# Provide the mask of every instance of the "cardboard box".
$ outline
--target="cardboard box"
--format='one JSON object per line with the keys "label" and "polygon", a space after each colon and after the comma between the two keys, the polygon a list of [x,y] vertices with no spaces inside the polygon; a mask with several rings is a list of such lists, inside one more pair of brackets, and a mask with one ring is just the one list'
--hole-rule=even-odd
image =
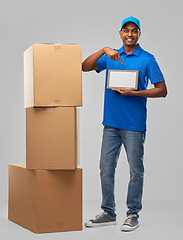
{"label": "cardboard box", "polygon": [[9,164],[9,196],[8,215],[8,219],[35,233],[47,233],[52,232],[73,231],[82,230],[82,169],[77,169],[74,171],[67,171],[27,170],[24,164]]}
{"label": "cardboard box", "polygon": [[82,62],[81,45],[47,44],[34,44],[24,52],[24,102],[25,108],[34,106],[37,107],[65,106],[82,106]]}
{"label": "cardboard box", "polygon": [[79,109],[74,107],[56,107],[54,108],[26,108],[26,165],[27,169],[38,169],[71,170],[75,170],[79,166],[80,162],[80,155],[79,132]]}

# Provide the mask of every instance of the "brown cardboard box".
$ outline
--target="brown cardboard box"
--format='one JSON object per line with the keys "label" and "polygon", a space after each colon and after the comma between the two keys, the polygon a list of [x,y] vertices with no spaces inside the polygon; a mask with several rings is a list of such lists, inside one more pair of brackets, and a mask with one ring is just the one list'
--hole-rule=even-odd
{"label": "brown cardboard box", "polygon": [[54,108],[26,108],[26,165],[27,169],[38,169],[71,170],[75,170],[80,163],[79,128],[79,121],[78,117],[79,109],[74,107],[56,107]]}
{"label": "brown cardboard box", "polygon": [[61,232],[64,231],[73,231],[82,230],[82,169],[77,169],[74,171],[67,171],[27,170],[24,164],[9,164],[9,196],[8,219],[35,233]]}
{"label": "brown cardboard box", "polygon": [[34,107],[67,106],[82,106],[82,66],[81,45],[52,44],[34,44],[24,52],[24,103],[25,107]]}

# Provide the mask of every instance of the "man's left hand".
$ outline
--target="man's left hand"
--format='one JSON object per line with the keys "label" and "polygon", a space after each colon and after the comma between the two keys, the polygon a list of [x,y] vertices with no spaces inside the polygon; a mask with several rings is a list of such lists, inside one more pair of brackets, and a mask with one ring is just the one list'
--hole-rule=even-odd
{"label": "man's left hand", "polygon": [[111,89],[113,90],[120,93],[121,95],[126,96],[134,96],[135,95],[133,90],[130,88],[126,88],[122,89],[121,88],[117,89]]}

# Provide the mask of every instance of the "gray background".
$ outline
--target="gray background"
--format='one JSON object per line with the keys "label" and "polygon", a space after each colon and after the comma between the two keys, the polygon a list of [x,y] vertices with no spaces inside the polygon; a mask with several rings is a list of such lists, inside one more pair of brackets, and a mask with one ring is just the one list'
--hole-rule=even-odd
{"label": "gray background", "polygon": [[[83,60],[89,55],[105,46],[109,46],[113,48],[120,48],[122,43],[118,33],[123,19],[131,15],[139,18],[141,22],[142,32],[139,42],[144,49],[155,55],[165,77],[169,92],[166,99],[148,99],[148,127],[145,152],[145,170],[144,202],[151,201],[173,202],[172,207],[183,200],[182,184],[183,180],[182,172],[183,168],[182,157],[182,124],[183,120],[182,107],[182,47],[182,17],[183,5],[181,0],[170,1],[160,0],[149,1],[145,0],[115,0],[111,1],[97,0],[89,1],[85,0],[51,1],[5,0],[0,9],[0,29],[1,35],[0,54],[0,62],[1,66],[0,77],[1,84],[0,91],[1,113],[0,136],[1,145],[0,158],[1,162],[0,175],[0,200],[8,200],[8,164],[25,162],[25,117],[23,83],[23,51],[34,43],[71,43],[82,44],[82,56]],[[84,201],[100,201],[99,160],[102,131],[103,98],[105,73],[98,74],[92,72],[83,74],[83,106],[80,110],[81,166],[84,170]],[[116,179],[116,200],[121,201],[125,200],[128,180],[128,167],[125,154],[123,149],[118,165]]]}

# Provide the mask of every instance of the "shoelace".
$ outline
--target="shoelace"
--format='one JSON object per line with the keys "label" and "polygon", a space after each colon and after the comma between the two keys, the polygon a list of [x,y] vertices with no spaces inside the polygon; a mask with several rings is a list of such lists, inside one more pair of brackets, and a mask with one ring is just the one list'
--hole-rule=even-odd
{"label": "shoelace", "polygon": [[105,212],[102,213],[95,216],[96,219],[93,221],[96,221],[103,217],[105,214]]}
{"label": "shoelace", "polygon": [[131,221],[133,217],[137,217],[136,216],[135,214],[131,215],[130,215],[125,219],[124,224],[131,225]]}

